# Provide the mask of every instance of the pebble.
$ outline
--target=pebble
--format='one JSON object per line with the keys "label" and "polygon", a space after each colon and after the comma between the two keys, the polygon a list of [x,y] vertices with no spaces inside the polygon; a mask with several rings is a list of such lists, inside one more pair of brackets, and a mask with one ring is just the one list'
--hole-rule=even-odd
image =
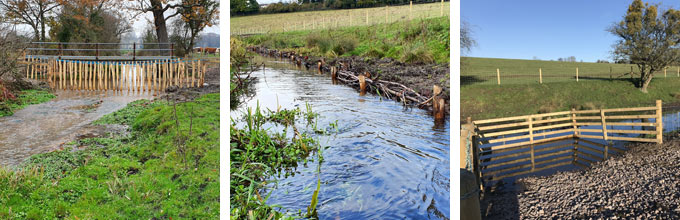
{"label": "pebble", "polygon": [[[666,140],[661,145],[653,144],[637,144],[627,146],[630,150],[621,155],[600,163],[593,164],[590,169],[567,172],[559,172],[549,176],[523,178],[517,181],[524,186],[522,191],[497,192],[484,198],[481,202],[482,216],[486,219],[618,219],[622,218],[653,219],[680,219],[680,152],[680,139]],[[494,203],[487,215],[485,204]]]}

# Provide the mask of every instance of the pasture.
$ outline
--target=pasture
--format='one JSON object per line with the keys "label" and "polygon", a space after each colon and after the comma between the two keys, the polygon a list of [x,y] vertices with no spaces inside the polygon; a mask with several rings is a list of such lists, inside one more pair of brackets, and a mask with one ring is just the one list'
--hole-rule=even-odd
{"label": "pasture", "polygon": [[420,19],[444,16],[449,16],[449,2],[431,3],[407,5],[383,7],[351,9],[298,12],[292,13],[267,14],[248,16],[230,17],[230,29],[231,33],[237,35],[261,33],[282,32],[305,30],[324,29],[352,26],[363,26],[404,21],[412,19]]}
{"label": "pasture", "polygon": [[[565,82],[576,82],[576,67],[578,70],[579,82],[585,80],[617,80],[630,79],[631,66],[633,71],[633,78],[639,78],[639,71],[635,65],[629,64],[600,63],[580,62],[566,62],[534,60],[506,59],[493,58],[461,57],[461,76],[460,80],[462,86],[475,84],[492,85],[497,85],[499,69],[501,85],[506,84],[539,84],[539,75],[543,76],[542,83]],[[659,79],[668,78],[679,78],[680,67],[673,66],[667,68],[665,77],[663,69],[655,72],[655,78]]]}

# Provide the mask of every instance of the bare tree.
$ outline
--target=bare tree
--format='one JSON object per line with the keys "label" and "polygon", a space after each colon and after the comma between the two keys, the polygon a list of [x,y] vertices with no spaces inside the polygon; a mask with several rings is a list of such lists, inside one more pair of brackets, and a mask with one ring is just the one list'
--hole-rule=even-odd
{"label": "bare tree", "polygon": [[34,39],[41,41],[46,41],[46,23],[54,10],[60,5],[60,1],[54,0],[0,0],[0,10],[4,13],[7,18],[16,23],[30,25],[34,32]]}

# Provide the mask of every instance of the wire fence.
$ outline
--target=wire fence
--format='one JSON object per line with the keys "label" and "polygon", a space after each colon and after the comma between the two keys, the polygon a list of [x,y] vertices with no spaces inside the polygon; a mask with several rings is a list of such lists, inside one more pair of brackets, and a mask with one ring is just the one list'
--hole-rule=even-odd
{"label": "wire fence", "polygon": [[170,43],[87,43],[65,42],[31,42],[26,50],[26,57],[78,57],[82,58],[89,57],[94,57],[94,59],[98,59],[100,57],[114,56],[129,57],[134,60],[138,56],[174,57],[174,44]]}
{"label": "wire fence", "polygon": [[230,28],[232,35],[243,35],[297,31],[324,29],[357,26],[366,26],[403,21],[440,17],[450,15],[449,2],[442,1],[436,3],[414,4],[410,4],[398,6],[392,6],[339,10],[316,11],[276,14],[269,14],[239,17],[231,18]]}
{"label": "wire fence", "polygon": [[[478,85],[476,84],[489,85],[522,84],[535,84],[565,82],[577,82],[593,80],[604,80],[615,81],[615,80],[636,82],[640,77],[640,70],[629,65],[613,64],[607,68],[599,67],[584,67],[566,68],[558,66],[542,68],[509,68],[505,69],[501,68],[490,68],[488,67],[478,68],[474,71],[461,71],[460,81],[461,85]],[[680,78],[680,66],[671,66],[653,73],[655,79]]]}

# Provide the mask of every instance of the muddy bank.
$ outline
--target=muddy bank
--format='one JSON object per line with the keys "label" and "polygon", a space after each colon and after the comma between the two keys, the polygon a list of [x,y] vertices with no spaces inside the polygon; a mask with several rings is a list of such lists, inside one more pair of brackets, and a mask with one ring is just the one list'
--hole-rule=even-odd
{"label": "muddy bank", "polygon": [[544,219],[548,218],[573,219],[603,218],[608,219],[632,218],[655,219],[680,219],[680,137],[675,133],[661,145],[653,144],[641,144],[629,145],[630,150],[624,154],[599,163],[593,164],[591,168],[584,170],[557,173],[553,175],[542,177],[529,177],[518,180],[521,190],[487,194],[481,202],[481,208],[482,216],[486,219]]}
{"label": "muddy bank", "polygon": [[[265,56],[274,57],[285,59],[304,67],[308,69],[320,69],[325,73],[332,73],[332,67],[336,67],[339,73],[349,73],[355,78],[367,72],[371,74],[367,78],[374,82],[388,82],[395,85],[400,84],[407,88],[393,87],[391,90],[403,95],[407,101],[413,101],[410,104],[418,107],[431,110],[432,106],[431,102],[422,103],[433,96],[433,86],[439,86],[443,91],[437,96],[446,101],[444,109],[448,115],[450,108],[448,101],[450,96],[449,64],[406,64],[390,58],[378,59],[366,58],[355,56],[330,59],[319,57],[298,56],[295,52],[282,51],[260,47],[248,47],[248,50]],[[359,88],[359,83],[349,84],[347,85]],[[393,95],[388,97],[397,100],[400,98]]]}
{"label": "muddy bank", "polygon": [[204,78],[204,83],[202,87],[180,88],[176,86],[172,86],[167,88],[164,94],[156,98],[159,99],[165,100],[168,99],[178,101],[190,101],[195,99],[199,97],[204,94],[213,93],[219,93],[220,89],[220,69],[218,64],[217,67],[212,67],[206,70]]}

